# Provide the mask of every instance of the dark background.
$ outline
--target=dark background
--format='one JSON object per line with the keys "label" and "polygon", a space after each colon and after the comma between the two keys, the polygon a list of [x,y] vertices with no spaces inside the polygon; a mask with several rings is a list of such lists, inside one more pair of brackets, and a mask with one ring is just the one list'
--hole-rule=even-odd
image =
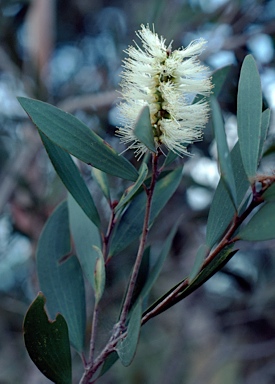
{"label": "dark background", "polygon": [[[39,289],[35,271],[35,251],[39,235],[47,218],[59,201],[65,197],[64,188],[52,169],[38,136],[16,100],[16,96],[27,96],[46,101],[74,114],[120,151],[124,150],[114,135],[117,120],[116,109],[123,52],[132,41],[141,23],[155,25],[155,31],[167,39],[167,45],[172,39],[174,48],[185,46],[195,38],[203,37],[210,43],[201,58],[212,70],[231,64],[230,73],[219,99],[223,112],[230,147],[236,140],[236,95],[240,66],[246,54],[252,53],[257,61],[262,81],[265,104],[275,109],[275,72],[274,63],[275,1],[177,0],[104,1],[82,0],[40,0],[32,1],[0,0],[0,336],[0,384],[22,383],[27,384],[48,383],[29,358],[23,344],[22,329],[23,316]],[[164,314],[144,326],[135,361],[127,370],[118,363],[98,383],[127,384],[202,384],[270,384],[275,382],[275,253],[274,242],[240,244],[240,250],[227,266],[194,294]],[[210,123],[205,131],[204,141],[193,146],[194,157],[186,160],[184,181],[152,232],[153,254],[157,255],[161,248],[162,240],[180,213],[184,218],[173,243],[173,249],[153,292],[154,299],[190,272],[198,246],[203,242],[208,211],[218,178],[215,147]],[[105,299],[106,312],[111,311],[113,303],[118,303],[125,283],[123,254],[112,265],[109,299]],[[274,120],[272,119],[267,146],[271,148],[261,170],[274,171]],[[101,328],[102,335],[111,328],[103,310]],[[81,371],[79,358],[74,355],[75,383]],[[92,186],[90,170],[81,165],[85,179]],[[98,198],[96,188],[93,192],[104,213],[104,203]]]}

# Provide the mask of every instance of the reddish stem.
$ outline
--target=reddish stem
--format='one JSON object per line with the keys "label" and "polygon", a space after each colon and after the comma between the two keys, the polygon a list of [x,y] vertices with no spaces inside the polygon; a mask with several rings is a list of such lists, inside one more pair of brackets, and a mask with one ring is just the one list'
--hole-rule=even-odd
{"label": "reddish stem", "polygon": [[144,220],[142,233],[141,237],[138,251],[136,259],[128,287],[128,289],[122,310],[120,320],[121,326],[124,330],[132,299],[135,286],[137,278],[143,255],[149,229],[149,224],[153,193],[155,186],[158,174],[157,166],[158,162],[158,154],[152,154],[152,175],[150,187],[146,190],[147,194],[147,201]]}

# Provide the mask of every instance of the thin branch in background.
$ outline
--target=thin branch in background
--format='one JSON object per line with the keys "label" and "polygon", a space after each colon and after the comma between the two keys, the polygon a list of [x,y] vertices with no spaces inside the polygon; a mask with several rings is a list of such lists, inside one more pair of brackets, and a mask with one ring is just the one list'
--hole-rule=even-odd
{"label": "thin branch in background", "polygon": [[15,155],[8,159],[1,173],[0,177],[1,181],[0,188],[0,212],[2,212],[12,195],[16,188],[19,179],[24,177],[30,169],[31,162],[32,163],[41,147],[41,142],[38,135],[30,125],[28,122],[22,129],[24,133],[25,137],[24,145],[21,144],[17,152],[16,150]]}
{"label": "thin branch in background", "polygon": [[94,95],[92,94],[66,98],[65,100],[59,102],[57,106],[61,109],[68,112],[72,113],[77,110],[81,110],[90,112],[99,111],[103,109],[109,109],[113,103],[117,100],[119,96],[118,92],[114,91],[109,91],[105,92],[101,92]]}

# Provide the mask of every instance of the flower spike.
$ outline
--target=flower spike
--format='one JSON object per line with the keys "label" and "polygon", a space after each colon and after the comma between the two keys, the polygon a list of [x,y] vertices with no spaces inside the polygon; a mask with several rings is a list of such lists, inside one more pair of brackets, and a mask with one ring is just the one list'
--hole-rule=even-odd
{"label": "flower spike", "polygon": [[172,51],[172,42],[166,47],[164,38],[159,36],[147,26],[141,25],[141,29],[136,33],[142,44],[142,48],[136,44],[135,48],[131,46],[125,51],[128,56],[123,63],[124,70],[122,74],[121,94],[124,101],[120,103],[119,107],[121,119],[121,125],[117,133],[123,143],[135,150],[135,154],[139,158],[149,150],[135,135],[134,130],[136,120],[144,106],[148,105],[150,110],[150,118],[156,149],[163,145],[180,156],[189,155],[187,145],[202,139],[202,131],[208,120],[209,106],[205,98],[192,104],[192,96],[197,94],[207,96],[211,93],[212,86],[211,81],[207,73],[208,68],[201,64],[198,59],[198,55],[203,51],[206,43],[204,39],[195,40],[186,47]]}

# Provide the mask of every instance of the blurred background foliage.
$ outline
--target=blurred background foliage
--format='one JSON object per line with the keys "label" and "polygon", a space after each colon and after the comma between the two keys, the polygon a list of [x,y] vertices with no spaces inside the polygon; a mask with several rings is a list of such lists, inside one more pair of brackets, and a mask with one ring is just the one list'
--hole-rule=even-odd
{"label": "blurred background foliage", "polygon": [[[201,57],[212,70],[231,64],[229,74],[219,98],[223,110],[228,140],[231,147],[236,142],[236,93],[240,66],[246,54],[252,53],[257,61],[261,77],[265,102],[275,112],[275,74],[274,49],[275,27],[275,0],[142,0],[133,2],[122,0],[0,0],[0,334],[0,384],[20,383],[25,384],[48,383],[28,357],[23,344],[22,323],[27,307],[38,291],[35,269],[35,248],[43,225],[57,203],[65,197],[63,186],[56,176],[36,132],[16,100],[16,96],[26,96],[46,101],[74,114],[99,134],[119,151],[123,150],[114,134],[118,122],[116,109],[123,52],[135,37],[134,31],[143,23],[154,24],[156,32],[166,37],[168,44],[172,39],[174,48],[187,44],[195,38],[204,37],[210,43]],[[242,243],[239,252],[226,267],[195,293],[172,309],[144,326],[136,359],[130,368],[124,369],[119,363],[101,379],[101,383],[192,384],[275,383],[275,241],[252,244]],[[215,146],[210,122],[205,131],[204,141],[192,147],[193,157],[186,160],[184,181],[152,232],[153,254],[161,248],[163,238],[180,213],[185,215],[174,241],[173,251],[166,263],[164,271],[153,292],[155,298],[185,276],[191,270],[197,248],[204,238],[207,214],[218,178]],[[130,266],[128,251],[111,262],[109,274],[109,294],[101,314],[102,335],[110,329],[113,309],[119,302]],[[260,172],[274,170],[274,119],[272,119],[264,161]],[[89,167],[79,164],[103,214],[107,217],[108,210],[92,180]],[[76,378],[79,374],[80,360],[75,357]],[[110,180],[120,192],[123,186],[116,180]]]}

